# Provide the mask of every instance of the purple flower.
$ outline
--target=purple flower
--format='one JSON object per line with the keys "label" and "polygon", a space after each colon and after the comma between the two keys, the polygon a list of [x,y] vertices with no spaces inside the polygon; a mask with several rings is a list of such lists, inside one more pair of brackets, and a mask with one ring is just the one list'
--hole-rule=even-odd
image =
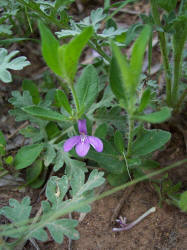
{"label": "purple flower", "polygon": [[76,153],[81,157],[85,157],[88,152],[90,148],[90,143],[94,149],[98,152],[102,152],[103,150],[103,145],[102,141],[98,138],[93,136],[88,136],[87,133],[86,121],[85,119],[83,120],[78,120],[78,127],[80,135],[71,137],[65,142],[63,147],[65,152],[68,152],[75,146]]}

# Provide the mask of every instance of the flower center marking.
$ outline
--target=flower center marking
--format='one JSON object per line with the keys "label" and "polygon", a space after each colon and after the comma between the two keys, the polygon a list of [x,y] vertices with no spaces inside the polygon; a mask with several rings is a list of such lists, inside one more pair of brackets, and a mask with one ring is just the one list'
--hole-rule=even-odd
{"label": "flower center marking", "polygon": [[86,137],[88,137],[84,134],[81,134],[80,137],[81,139],[81,143],[85,143]]}

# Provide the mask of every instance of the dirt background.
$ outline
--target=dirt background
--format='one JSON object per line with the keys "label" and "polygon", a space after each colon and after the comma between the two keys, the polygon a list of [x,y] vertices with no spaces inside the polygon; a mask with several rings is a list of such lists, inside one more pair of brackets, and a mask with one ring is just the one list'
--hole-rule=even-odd
{"label": "dirt background", "polygon": [[[158,205],[159,199],[151,182],[147,181],[136,185],[125,191],[121,191],[92,204],[92,210],[77,227],[80,234],[80,240],[69,243],[66,237],[62,245],[56,243],[50,239],[46,243],[37,242],[40,249],[58,250],[62,249],[67,250],[132,250],[187,250],[187,214],[181,212],[176,207],[165,204],[160,208]],[[28,77],[35,80],[40,78],[46,67],[42,60],[39,47],[30,43],[25,43],[27,47],[18,44],[14,44],[11,49],[19,49],[26,55],[31,62],[31,66],[28,67],[20,73],[16,73],[18,76],[13,84],[6,84],[0,83],[0,128],[9,139],[8,143],[9,151],[15,153],[19,147],[25,143],[24,139],[18,132],[23,123],[16,123],[13,118],[7,113],[11,106],[8,102],[12,90],[19,90],[21,87],[21,78]],[[164,151],[155,153],[154,158],[158,160],[163,168],[171,163],[186,158],[186,147],[187,115],[184,113],[171,124],[163,124],[161,128],[168,130],[172,133],[172,140],[169,142]],[[14,198],[20,200],[27,195],[31,196],[33,208],[32,217],[39,210],[40,202],[44,198],[44,194],[39,190],[34,190],[27,188],[22,188],[12,185],[13,179],[6,184],[0,187],[0,207],[8,204],[9,198]],[[112,217],[121,197],[125,197],[124,201],[118,216],[126,216],[128,222],[133,221],[149,209],[154,206],[156,207],[156,212],[150,215],[129,231],[117,232],[119,233],[112,232],[112,227],[119,225],[110,222]],[[139,1],[139,3],[125,7],[115,18],[120,26],[126,27],[137,21],[140,13],[148,13],[150,9],[149,1]],[[88,15],[91,10],[103,6],[103,1],[77,1],[77,5],[73,5],[72,14],[78,19]],[[182,189],[187,190],[187,173],[185,165],[169,172],[169,178],[175,183],[180,180],[183,182]],[[160,67],[161,60],[156,36],[153,58],[153,68],[156,72],[151,75],[154,78]],[[163,77],[161,73],[157,78],[161,90],[163,82]],[[29,242],[27,242],[24,249],[37,249]],[[103,191],[110,189],[110,185],[105,185]],[[1,217],[1,223],[6,223],[7,221]],[[76,214],[72,213],[73,218],[78,218]],[[32,49],[32,53],[27,53]]]}

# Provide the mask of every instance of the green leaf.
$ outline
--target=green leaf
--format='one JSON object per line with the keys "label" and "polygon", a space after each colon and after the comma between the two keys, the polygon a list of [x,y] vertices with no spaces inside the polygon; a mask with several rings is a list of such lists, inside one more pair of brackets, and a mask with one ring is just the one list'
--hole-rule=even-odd
{"label": "green leaf", "polygon": [[114,143],[119,152],[122,153],[124,152],[124,139],[120,131],[116,131],[114,135]]}
{"label": "green leaf", "polygon": [[117,60],[115,56],[113,55],[110,65],[110,86],[114,94],[118,100],[118,102],[121,98],[126,104],[127,100],[125,99],[127,99],[124,85],[123,84],[123,83],[119,66],[117,62]]}
{"label": "green leaf", "polygon": [[97,72],[94,67],[95,66],[89,65],[83,70],[83,71],[75,87],[76,92],[80,106],[80,109],[83,109],[83,107],[85,111],[89,109],[89,108],[94,102],[98,93],[99,78],[98,77]]}
{"label": "green leaf", "polygon": [[106,16],[107,15],[103,14],[103,9],[101,8],[97,8],[99,9],[93,10],[92,9],[91,14],[90,16],[91,22],[93,25],[94,26],[105,18]]}
{"label": "green leaf", "polygon": [[32,100],[33,104],[38,104],[40,101],[40,95],[37,87],[35,83],[31,80],[24,80],[22,84],[22,86],[23,90],[28,91],[29,91],[30,95],[32,96]]}
{"label": "green leaf", "polygon": [[18,91],[13,91],[11,92],[12,96],[8,101],[14,106],[18,108],[19,108],[32,105],[33,104],[31,95],[30,95],[29,91],[23,91],[23,92],[22,96],[21,93]]}
{"label": "green leaf", "polygon": [[140,103],[138,108],[137,111],[138,112],[140,113],[143,112],[143,111],[147,106],[150,102],[151,100],[151,92],[150,88],[146,88],[143,93],[141,97]]}
{"label": "green leaf", "polygon": [[5,154],[5,150],[6,142],[5,138],[1,130],[0,131],[0,155],[4,155]]}
{"label": "green leaf", "polygon": [[69,84],[72,84],[77,70],[77,67],[80,56],[83,49],[92,35],[93,31],[93,28],[90,26],[83,30],[81,34],[72,39],[67,45],[62,45],[64,46],[59,47],[58,53],[61,66],[63,70],[63,76]]}
{"label": "green leaf", "polygon": [[[129,64],[127,60],[122,54],[120,49],[113,43],[111,44],[113,57],[111,64],[114,65],[114,69],[111,68],[110,80],[112,89],[114,93],[118,99],[123,99],[127,108],[131,114],[134,111],[135,99],[136,92],[137,86],[139,82],[141,71],[142,70],[143,58],[148,41],[151,33],[151,29],[149,25],[146,25],[139,36],[135,42],[133,46],[132,55]],[[120,82],[116,83],[118,81],[114,79],[115,75]],[[114,75],[111,74],[113,73]]]}
{"label": "green leaf", "polygon": [[67,97],[63,91],[61,90],[56,90],[56,94],[55,97],[56,103],[58,107],[62,107],[70,114],[72,114],[72,110]]}
{"label": "green leaf", "polygon": [[147,170],[152,169],[158,168],[160,165],[161,164],[156,161],[148,159],[145,159],[142,163],[140,167],[143,169]]}
{"label": "green leaf", "polygon": [[46,196],[48,200],[52,203],[52,208],[56,210],[61,203],[69,187],[68,186],[68,179],[66,175],[65,175],[61,178],[56,177],[58,176],[52,176],[49,180],[47,184],[46,192]]}
{"label": "green leaf", "polygon": [[42,228],[38,228],[40,229],[32,230],[33,231],[29,234],[30,238],[34,238],[43,242],[47,241],[48,239],[48,235],[46,231]]}
{"label": "green leaf", "polygon": [[112,107],[110,110],[105,108],[102,108],[98,109],[94,115],[94,117],[98,122],[110,124],[114,125],[117,129],[121,130],[125,130],[124,125],[126,123],[126,119],[127,120],[125,115],[121,113],[121,108],[119,107]]}
{"label": "green leaf", "polygon": [[165,107],[163,107],[160,111],[149,114],[143,115],[138,115],[134,116],[134,119],[142,120],[147,122],[154,123],[161,123],[167,120],[171,117],[171,108]]}
{"label": "green leaf", "polygon": [[47,171],[44,169],[41,173],[39,177],[33,182],[29,184],[30,187],[34,189],[38,189],[38,188],[42,187],[42,186],[46,181],[46,177]]}
{"label": "green leaf", "polygon": [[17,153],[15,157],[15,161],[14,163],[17,170],[25,168],[31,165],[37,158],[40,154],[43,149],[43,144],[32,144],[34,145],[30,145],[22,147]]}
{"label": "green leaf", "polygon": [[59,46],[60,46],[58,41],[57,40],[53,35],[49,29],[40,21],[39,20],[38,24],[40,32],[42,43],[42,54],[44,58],[45,61],[51,70],[57,74],[57,75],[62,76],[62,71],[61,66],[59,61],[58,52]]}
{"label": "green leaf", "polygon": [[87,155],[87,159],[88,158],[97,162],[101,168],[103,168],[107,170],[108,172],[113,173],[122,173],[124,162],[120,160],[120,156],[116,151],[112,145],[108,142],[102,139],[104,146],[103,152],[99,153],[91,149]]}
{"label": "green leaf", "polygon": [[[62,152],[63,158],[66,164],[66,170],[65,168],[66,174],[70,180],[74,174],[76,175],[77,173],[77,176],[79,172],[87,172],[87,168],[85,167],[86,165],[84,161],[80,161],[72,159],[70,157],[68,153],[64,152],[64,150],[62,150]],[[75,157],[77,157],[77,155],[75,152]]]}
{"label": "green leaf", "polygon": [[3,34],[11,35],[12,34],[11,27],[12,29],[12,25],[5,24],[1,24],[0,27],[0,34],[3,35],[1,34],[5,35]]}
{"label": "green leaf", "polygon": [[27,127],[20,130],[20,134],[24,135],[24,137],[31,138],[33,143],[35,143],[41,141],[44,137],[44,136],[41,130],[38,128],[33,127],[29,125],[28,127],[27,125]]}
{"label": "green leaf", "polygon": [[55,122],[51,121],[52,122],[49,122],[45,128],[46,132],[47,132],[48,138],[50,140],[59,135],[61,131],[60,130]]}
{"label": "green leaf", "polygon": [[67,120],[67,117],[66,117],[59,113],[50,109],[48,109],[36,106],[30,106],[28,107],[22,108],[22,110],[29,114],[33,116],[38,117],[42,119],[49,120],[59,121],[63,121]]}
{"label": "green leaf", "polygon": [[144,129],[142,133],[134,142],[132,146],[132,154],[136,156],[139,156],[148,154],[160,148],[165,144],[168,142],[171,137],[171,135],[169,132],[161,130],[154,129],[152,130],[146,130]]}
{"label": "green leaf", "polygon": [[[93,192],[92,192],[94,188],[99,186],[104,183],[105,179],[103,178],[104,172],[98,172],[98,170],[94,169],[90,174],[88,179],[86,183],[84,183],[85,181],[85,175],[83,171],[79,171],[79,172],[73,174],[73,176],[71,180],[71,185],[72,189],[71,194],[73,197],[73,199],[78,201],[80,198],[81,197],[83,198],[90,197],[90,195],[93,195]],[[85,213],[90,212],[91,208],[90,205],[86,205],[88,206],[84,206],[77,210],[77,212],[81,212]]]}
{"label": "green leaf", "polygon": [[48,144],[47,147],[47,149],[44,156],[44,165],[47,167],[51,164],[54,159],[56,155],[56,153],[54,147],[50,144]]}
{"label": "green leaf", "polygon": [[157,0],[158,5],[165,10],[169,12],[175,9],[176,8],[177,0]]}
{"label": "green leaf", "polygon": [[65,235],[69,238],[75,240],[79,239],[79,232],[74,228],[78,225],[78,221],[77,220],[69,219],[60,219],[46,224],[46,226],[48,229],[51,235],[56,242],[60,244],[63,242],[63,235]]}
{"label": "green leaf", "polygon": [[105,139],[105,138],[107,134],[107,130],[108,128],[106,123],[104,123],[99,126],[97,128],[94,135],[97,137]]}
{"label": "green leaf", "polygon": [[12,156],[7,156],[9,157],[4,158],[4,160],[7,165],[11,165],[12,164],[14,159],[13,158]]}
{"label": "green leaf", "polygon": [[180,197],[179,205],[181,210],[185,212],[187,212],[187,191],[186,191],[182,193]]}
{"label": "green leaf", "polygon": [[131,83],[133,86],[135,92],[136,90],[136,88],[139,82],[142,69],[143,62],[144,56],[145,51],[151,34],[151,26],[149,25],[145,25],[139,36],[136,40],[133,46],[130,62],[131,74],[132,79],[133,77],[133,82]]}
{"label": "green leaf", "polygon": [[33,165],[27,168],[26,173],[26,177],[27,185],[28,185],[33,182],[36,181],[37,177],[38,178],[42,171],[43,167],[42,160],[40,159],[38,159]]}
{"label": "green leaf", "polygon": [[30,215],[31,209],[32,208],[30,205],[30,198],[28,197],[24,197],[22,201],[19,203],[17,200],[13,199],[9,199],[9,206],[6,206],[0,209],[0,214],[4,215],[6,217],[12,222],[17,223],[15,222],[20,222],[28,219]]}
{"label": "green leaf", "polygon": [[71,181],[72,193],[73,197],[76,196],[80,196],[84,194],[86,192],[90,190],[93,190],[94,188],[99,186],[104,183],[105,179],[103,178],[104,172],[98,172],[98,170],[94,169],[96,170],[92,170],[86,183],[84,185],[85,179],[85,175],[83,172],[79,172],[79,174],[77,175],[73,175],[73,177]]}
{"label": "green leaf", "polygon": [[55,160],[53,169],[55,172],[59,170],[59,169],[63,167],[64,163],[64,160],[62,152],[63,149],[62,149],[57,152],[57,156]]}
{"label": "green leaf", "polygon": [[61,31],[57,32],[54,33],[56,34],[58,38],[70,37],[78,35],[81,33],[81,30],[66,30],[62,29]]}
{"label": "green leaf", "polygon": [[[117,96],[121,97],[125,96],[125,100],[126,99],[132,94],[131,88],[132,90],[131,81],[132,83],[131,76],[130,67],[128,62],[125,56],[123,56],[120,49],[113,43],[111,44],[113,57],[114,58],[112,61],[112,66],[114,66],[115,67],[114,72],[115,76],[117,76],[117,79],[122,80],[122,84],[123,84],[121,87],[121,83],[116,85],[120,88],[119,89],[118,91],[116,87],[114,91],[114,86],[113,88],[115,95],[117,94]],[[123,94],[124,92],[125,89],[125,95]],[[113,85],[115,84],[115,80],[113,84]],[[120,91],[121,93],[121,94],[119,93]],[[116,63],[117,65],[114,64]]]}
{"label": "green leaf", "polygon": [[31,64],[30,63],[29,61],[27,61],[27,58],[23,56],[17,57],[15,59],[11,60],[13,57],[19,53],[19,51],[15,50],[11,52],[8,55],[8,51],[4,48],[0,48],[0,80],[6,83],[8,83],[12,81],[12,77],[10,71],[9,73],[8,69],[15,70],[21,70],[25,67]]}
{"label": "green leaf", "polygon": [[129,178],[128,173],[126,172],[124,172],[120,174],[108,174],[107,176],[107,180],[111,186],[118,186],[123,184],[127,182]]}
{"label": "green leaf", "polygon": [[67,8],[70,4],[74,2],[76,0],[56,0],[55,3],[55,9],[58,9],[64,7],[62,8]]}

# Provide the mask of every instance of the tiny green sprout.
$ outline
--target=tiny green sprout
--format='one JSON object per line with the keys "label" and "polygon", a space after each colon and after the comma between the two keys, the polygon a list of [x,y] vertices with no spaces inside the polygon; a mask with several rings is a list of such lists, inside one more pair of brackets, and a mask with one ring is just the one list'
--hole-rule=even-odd
{"label": "tiny green sprout", "polygon": [[5,162],[8,166],[9,165],[13,163],[13,157],[11,156],[9,156],[5,158]]}

